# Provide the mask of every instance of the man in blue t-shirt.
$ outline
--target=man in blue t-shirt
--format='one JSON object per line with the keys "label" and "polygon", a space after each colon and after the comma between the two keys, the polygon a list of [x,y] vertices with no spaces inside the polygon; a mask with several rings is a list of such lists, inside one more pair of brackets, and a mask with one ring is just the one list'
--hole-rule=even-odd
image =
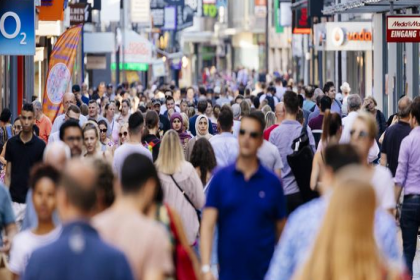
{"label": "man in blue t-shirt", "polygon": [[263,121],[255,113],[242,119],[238,138],[239,142],[239,155],[236,163],[222,169],[216,173],[209,187],[206,207],[203,213],[203,218],[201,228],[202,273],[205,280],[212,279],[210,268],[210,260],[214,229],[218,225],[218,252],[220,271],[219,280],[246,280],[263,279],[269,265],[277,241],[284,226],[286,214],[286,206],[281,182],[276,175],[262,166],[257,157],[257,152],[263,142]]}

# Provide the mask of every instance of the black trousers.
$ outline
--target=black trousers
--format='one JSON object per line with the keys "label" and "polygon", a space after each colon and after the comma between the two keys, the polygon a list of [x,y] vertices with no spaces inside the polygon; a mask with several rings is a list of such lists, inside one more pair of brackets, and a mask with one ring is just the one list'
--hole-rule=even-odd
{"label": "black trousers", "polygon": [[304,202],[300,192],[297,192],[297,193],[286,195],[286,201],[287,211],[287,215],[289,215],[297,208],[303,204],[304,204]]}

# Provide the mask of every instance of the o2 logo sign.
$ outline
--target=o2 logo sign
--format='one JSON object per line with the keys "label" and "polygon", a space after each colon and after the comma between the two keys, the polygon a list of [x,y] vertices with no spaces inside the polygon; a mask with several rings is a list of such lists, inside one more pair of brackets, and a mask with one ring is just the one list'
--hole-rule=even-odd
{"label": "o2 logo sign", "polygon": [[35,55],[35,7],[34,0],[0,0],[0,55]]}
{"label": "o2 logo sign", "polygon": [[[9,11],[2,15],[0,19],[0,31],[1,35],[10,40],[15,39],[18,35],[22,36],[22,38],[20,42],[21,45],[25,45],[27,44],[26,39],[27,35],[26,32],[20,32],[21,30],[21,21],[19,15],[14,12]],[[13,33],[9,33],[6,31],[5,24],[6,19],[10,17],[14,19],[16,26],[15,30]]]}

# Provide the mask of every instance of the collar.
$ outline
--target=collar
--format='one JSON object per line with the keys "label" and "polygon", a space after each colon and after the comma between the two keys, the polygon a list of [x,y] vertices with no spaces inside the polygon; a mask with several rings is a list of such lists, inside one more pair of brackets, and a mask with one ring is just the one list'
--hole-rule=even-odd
{"label": "collar", "polygon": [[281,124],[281,125],[286,124],[286,125],[297,124],[302,125],[296,120],[283,120]]}
{"label": "collar", "polygon": [[38,136],[32,135],[31,140],[27,141],[29,142],[24,143],[20,137],[20,134],[23,132],[20,132],[17,136],[17,141],[22,144],[26,145],[31,144],[35,142],[35,138]]}
{"label": "collar", "polygon": [[418,126],[414,128],[413,127],[412,131],[418,133],[420,133],[420,126]]}
{"label": "collar", "polygon": [[221,137],[233,137],[233,134],[229,132],[223,132],[219,134]]}
{"label": "collar", "polygon": [[92,234],[98,235],[97,231],[91,226],[88,220],[75,220],[77,221],[70,222],[63,225],[62,233],[64,237],[64,235],[68,235],[76,232]]}
{"label": "collar", "polygon": [[[258,158],[258,168],[256,172],[251,176],[248,182],[255,178],[262,177],[264,177],[263,170],[263,166],[262,166],[260,161]],[[235,175],[241,175],[244,179],[244,173],[241,171],[237,169],[237,161],[235,161],[235,163],[233,165],[233,170]]]}

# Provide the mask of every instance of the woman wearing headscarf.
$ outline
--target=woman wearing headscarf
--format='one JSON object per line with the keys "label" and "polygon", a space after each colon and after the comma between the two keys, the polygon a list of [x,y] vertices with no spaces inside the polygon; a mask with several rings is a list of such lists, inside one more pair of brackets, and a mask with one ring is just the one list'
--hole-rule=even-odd
{"label": "woman wearing headscarf", "polygon": [[197,140],[201,138],[206,138],[208,141],[212,136],[209,132],[209,121],[207,116],[203,115],[199,115],[196,120],[195,125],[196,132],[196,136],[189,141],[186,148],[185,154],[187,161],[190,161],[192,152],[195,144]]}
{"label": "woman wearing headscarf", "polygon": [[175,130],[178,134],[179,138],[185,154],[186,149],[189,141],[192,137],[186,130],[183,123],[183,119],[182,115],[176,112],[177,113],[172,114],[171,118],[170,119],[171,129]]}

